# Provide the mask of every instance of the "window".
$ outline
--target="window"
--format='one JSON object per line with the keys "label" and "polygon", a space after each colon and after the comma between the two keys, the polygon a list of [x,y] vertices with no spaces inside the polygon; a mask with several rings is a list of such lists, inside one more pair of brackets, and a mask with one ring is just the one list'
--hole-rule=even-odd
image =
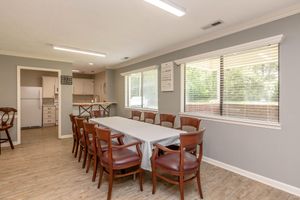
{"label": "window", "polygon": [[156,68],[150,67],[152,68],[147,68],[143,70],[125,74],[126,99],[126,107],[135,108],[153,109],[157,109],[158,107],[158,73]]}
{"label": "window", "polygon": [[198,112],[203,115],[216,116],[221,116],[224,118],[235,118],[245,120],[253,120],[265,123],[279,124],[279,65],[278,61],[279,47],[278,43],[261,47],[213,57],[208,59],[201,59],[197,61],[189,62],[185,64],[185,104],[184,106],[185,112]]}

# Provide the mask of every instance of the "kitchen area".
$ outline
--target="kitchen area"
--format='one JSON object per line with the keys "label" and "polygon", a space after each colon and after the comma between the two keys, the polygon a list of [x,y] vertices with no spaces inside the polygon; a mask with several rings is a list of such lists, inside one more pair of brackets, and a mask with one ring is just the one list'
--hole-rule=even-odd
{"label": "kitchen area", "polygon": [[59,126],[58,114],[59,116],[59,103],[58,99],[59,91],[59,81],[57,72],[44,71],[32,70],[21,70],[21,129],[27,129]]}

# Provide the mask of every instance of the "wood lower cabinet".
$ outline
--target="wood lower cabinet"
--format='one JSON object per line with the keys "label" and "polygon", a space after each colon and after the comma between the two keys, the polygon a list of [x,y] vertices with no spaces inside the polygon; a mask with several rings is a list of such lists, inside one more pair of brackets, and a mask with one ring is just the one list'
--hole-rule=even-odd
{"label": "wood lower cabinet", "polygon": [[53,105],[44,105],[43,108],[43,126],[55,126],[56,124],[56,107]]}

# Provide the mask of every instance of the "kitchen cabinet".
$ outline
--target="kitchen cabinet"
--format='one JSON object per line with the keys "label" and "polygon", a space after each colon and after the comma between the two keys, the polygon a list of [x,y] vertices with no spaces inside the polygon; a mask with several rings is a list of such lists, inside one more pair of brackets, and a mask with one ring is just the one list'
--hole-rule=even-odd
{"label": "kitchen cabinet", "polygon": [[54,126],[56,123],[56,107],[53,105],[44,105],[43,108],[43,126]]}
{"label": "kitchen cabinet", "polygon": [[58,94],[58,78],[56,77],[44,76],[42,77],[43,89],[43,98],[55,98],[55,94]]}
{"label": "kitchen cabinet", "polygon": [[75,78],[74,78],[73,79],[73,94],[78,95],[94,95],[94,80],[92,79]]}

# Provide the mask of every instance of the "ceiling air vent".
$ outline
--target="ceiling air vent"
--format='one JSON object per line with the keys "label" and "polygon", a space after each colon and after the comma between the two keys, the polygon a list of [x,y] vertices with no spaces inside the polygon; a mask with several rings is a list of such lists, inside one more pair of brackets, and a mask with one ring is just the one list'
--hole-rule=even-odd
{"label": "ceiling air vent", "polygon": [[224,23],[222,20],[217,20],[219,21],[216,21],[203,27],[202,26],[202,30],[205,30],[215,27]]}

